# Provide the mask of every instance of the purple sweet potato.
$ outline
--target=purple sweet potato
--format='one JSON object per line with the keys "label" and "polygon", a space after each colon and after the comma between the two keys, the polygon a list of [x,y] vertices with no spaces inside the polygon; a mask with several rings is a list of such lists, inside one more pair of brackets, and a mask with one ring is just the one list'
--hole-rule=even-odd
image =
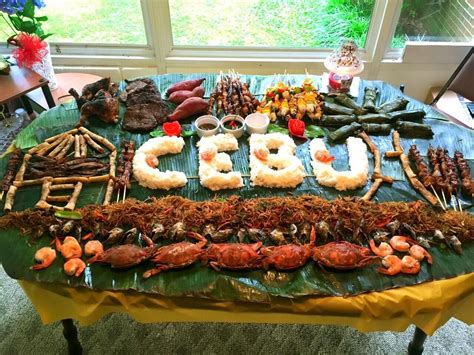
{"label": "purple sweet potato", "polygon": [[202,114],[207,112],[208,106],[208,102],[200,97],[190,97],[178,106],[172,114],[168,116],[168,121],[179,121],[187,118],[194,115],[198,114]]}
{"label": "purple sweet potato", "polygon": [[200,97],[202,98],[204,96],[205,90],[202,86],[198,86],[191,91],[187,90],[182,90],[176,91],[172,93],[171,94],[168,99],[171,102],[175,104],[180,104],[190,97]]}
{"label": "purple sweet potato", "polygon": [[201,78],[203,79],[184,80],[186,81],[179,82],[174,84],[167,89],[167,95],[169,95],[176,91],[184,90],[191,91],[195,88],[201,85],[205,79],[206,78]]}

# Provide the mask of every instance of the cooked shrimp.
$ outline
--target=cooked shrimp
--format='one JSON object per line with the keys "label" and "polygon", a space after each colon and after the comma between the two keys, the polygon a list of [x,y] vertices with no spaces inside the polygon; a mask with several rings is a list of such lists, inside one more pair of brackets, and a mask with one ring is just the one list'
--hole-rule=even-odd
{"label": "cooked shrimp", "polygon": [[216,156],[218,152],[218,147],[214,144],[203,144],[200,148],[199,150],[200,158],[205,161],[212,161]]}
{"label": "cooked shrimp", "polygon": [[35,259],[39,264],[32,265],[30,269],[34,270],[38,270],[46,268],[52,264],[56,257],[56,252],[53,248],[49,247],[43,247],[36,251],[35,256],[34,255]]}
{"label": "cooked shrimp", "polygon": [[68,236],[64,240],[62,246],[58,238],[56,238],[56,248],[62,255],[66,260],[74,258],[80,258],[82,254],[82,250],[80,245],[78,241],[73,237]]}
{"label": "cooked shrimp", "polygon": [[400,236],[396,235],[397,236],[393,236],[390,240],[390,244],[393,249],[400,252],[407,252],[409,249],[411,244],[412,245],[417,243],[412,239],[408,237],[404,236]]}
{"label": "cooked shrimp", "polygon": [[392,276],[397,274],[401,272],[402,270],[402,261],[395,255],[387,255],[382,259],[382,263],[385,268],[378,268],[378,272],[379,272],[383,274]]}
{"label": "cooked shrimp", "polygon": [[323,163],[328,163],[333,161],[334,159],[335,161],[335,157],[330,155],[329,151],[325,150],[317,150],[315,154],[315,159]]}
{"label": "cooked shrimp", "polygon": [[147,154],[145,160],[146,164],[152,168],[156,168],[159,164],[159,160],[158,160],[157,156],[156,156],[152,154]]}
{"label": "cooked shrimp", "polygon": [[267,160],[270,154],[270,152],[268,148],[264,145],[260,145],[254,148],[253,153],[259,160],[265,161]]}
{"label": "cooked shrimp", "polygon": [[407,255],[403,257],[401,261],[402,267],[402,272],[406,274],[417,274],[420,270],[420,265],[419,261],[412,257]]}
{"label": "cooked shrimp", "polygon": [[82,273],[84,270],[86,266],[84,262],[84,261],[79,258],[73,258],[67,261],[66,261],[63,267],[64,271],[67,275],[79,277]]}
{"label": "cooked shrimp", "polygon": [[84,249],[85,255],[90,256],[94,256],[98,254],[100,254],[104,252],[104,250],[103,246],[101,242],[96,240],[92,240],[92,241],[87,242],[84,247]]}
{"label": "cooked shrimp", "polygon": [[410,255],[417,260],[421,262],[426,256],[427,263],[432,264],[432,256],[422,247],[418,245],[412,245],[409,250]]}
{"label": "cooked shrimp", "polygon": [[371,239],[369,242],[370,247],[373,253],[377,255],[382,257],[393,254],[393,250],[391,246],[387,243],[385,242],[381,242],[378,247],[375,244],[374,240]]}

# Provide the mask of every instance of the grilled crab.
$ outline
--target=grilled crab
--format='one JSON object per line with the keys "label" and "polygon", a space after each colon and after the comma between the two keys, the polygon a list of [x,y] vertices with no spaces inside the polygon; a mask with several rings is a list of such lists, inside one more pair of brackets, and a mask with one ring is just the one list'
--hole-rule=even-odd
{"label": "grilled crab", "polygon": [[101,253],[97,254],[86,261],[90,264],[96,262],[110,264],[111,268],[124,269],[137,265],[151,257],[156,250],[152,240],[146,236],[142,236],[148,246],[144,248],[132,244],[122,245],[110,248]]}
{"label": "grilled crab", "polygon": [[261,266],[261,260],[264,256],[258,252],[262,245],[262,242],[252,243],[254,244],[236,243],[228,243],[224,244],[217,243],[211,244],[201,258],[204,264],[208,263],[210,267],[217,271],[218,271],[222,268],[233,270],[244,270],[258,268]]}
{"label": "grilled crab", "polygon": [[332,242],[319,247],[314,248],[313,259],[314,261],[327,267],[343,270],[347,270],[365,267],[370,262],[375,259],[380,259],[376,256],[371,256],[371,251],[367,248],[343,241],[339,242]]}
{"label": "grilled crab", "polygon": [[310,234],[310,240],[308,244],[302,245],[293,244],[277,246],[265,247],[260,250],[265,257],[262,264],[265,269],[267,269],[271,266],[278,270],[284,271],[297,269],[305,264],[312,255],[316,235],[314,226],[312,226]]}
{"label": "grilled crab", "polygon": [[204,252],[204,248],[208,240],[198,233],[190,232],[186,235],[198,241],[198,243],[193,243],[185,241],[161,247],[155,252],[151,260],[153,263],[157,264],[155,268],[147,271],[143,274],[143,278],[148,278],[163,271],[185,267],[190,265],[197,261]]}

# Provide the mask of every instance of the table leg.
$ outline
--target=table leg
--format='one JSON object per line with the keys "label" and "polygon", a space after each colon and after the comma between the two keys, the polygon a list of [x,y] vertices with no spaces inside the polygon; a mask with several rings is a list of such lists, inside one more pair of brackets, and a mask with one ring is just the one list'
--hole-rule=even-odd
{"label": "table leg", "polygon": [[48,85],[45,85],[41,87],[49,108],[52,108],[56,106]]}
{"label": "table leg", "polygon": [[416,327],[414,334],[413,339],[409,344],[408,349],[408,354],[411,355],[420,355],[422,354],[424,349],[423,346],[424,342],[427,337],[427,334],[423,332],[420,328]]}
{"label": "table leg", "polygon": [[76,328],[72,319],[63,319],[65,320],[61,320],[63,327],[63,334],[66,339],[68,343],[68,353],[72,355],[81,355],[83,350],[78,338],[78,333]]}
{"label": "table leg", "polygon": [[24,107],[27,113],[30,115],[33,113],[33,109],[29,100],[26,96],[21,96],[21,100]]}

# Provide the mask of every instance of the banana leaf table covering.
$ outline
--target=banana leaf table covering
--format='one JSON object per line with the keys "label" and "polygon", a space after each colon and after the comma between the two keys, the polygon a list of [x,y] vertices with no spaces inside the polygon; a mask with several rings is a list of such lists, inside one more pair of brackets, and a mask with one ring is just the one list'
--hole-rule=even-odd
{"label": "banana leaf table covering", "polygon": [[[432,281],[451,278],[455,285],[465,279],[472,286],[474,266],[474,246],[466,243],[461,257],[445,249],[435,248],[430,249],[435,261],[431,268],[424,263],[419,274],[415,276],[398,275],[394,277],[386,277],[377,273],[374,266],[348,272],[323,272],[312,261],[299,270],[291,272],[261,271],[236,272],[228,271],[216,272],[197,264],[187,269],[166,272],[145,281],[141,276],[146,267],[142,266],[122,271],[114,271],[103,265],[90,265],[81,278],[67,277],[62,270],[62,262],[60,256],[48,269],[38,272],[29,270],[35,250],[49,243],[49,238],[44,238],[37,244],[29,246],[27,238],[20,236],[18,231],[3,231],[0,240],[0,258],[9,277],[21,280],[21,284],[30,297],[35,297],[33,291],[53,295],[50,288],[61,290],[60,295],[70,292],[90,298],[91,304],[108,309],[105,299],[116,298],[111,309],[125,305],[121,298],[138,297],[132,302],[140,308],[148,297],[164,300],[168,297],[194,302],[203,302],[205,308],[213,302],[220,302],[234,309],[238,302],[257,302],[256,309],[271,307],[279,302],[290,305],[311,300],[318,296],[330,303],[339,299],[344,302],[379,295],[388,295],[405,303],[404,291],[423,287],[427,290],[437,290],[429,286],[449,281]],[[128,196],[143,200],[151,196],[159,197],[174,194],[198,201],[239,195],[243,198],[313,194],[330,200],[341,196],[362,196],[371,185],[354,191],[341,192],[318,185],[314,177],[307,177],[297,189],[270,189],[249,186],[249,177],[244,177],[245,185],[242,189],[212,192],[200,186],[197,176],[198,164],[196,144],[198,137],[185,138],[187,144],[179,156],[173,155],[160,158],[160,169],[181,170],[189,177],[188,184],[181,189],[169,191],[149,190],[134,184]],[[409,109],[423,108],[427,113],[426,123],[431,125],[435,135],[432,139],[402,139],[402,146],[406,151],[414,143],[424,155],[429,145],[446,147],[452,156],[454,150],[461,150],[473,169],[473,132],[449,122],[430,107],[409,98]],[[44,113],[17,136],[16,145],[23,149],[34,146],[48,137],[73,127],[78,121],[79,113],[74,103],[55,108]],[[408,183],[398,160],[383,160],[382,173],[395,179],[393,186],[383,185],[376,194],[374,201],[414,201],[422,198]],[[120,125],[113,126],[91,121],[86,127],[110,140],[118,147],[121,139],[134,139],[138,147],[151,137],[147,134],[133,134],[120,130]],[[188,75],[169,74],[151,77],[162,93],[172,83],[185,79],[205,77],[206,96],[210,95],[215,85],[217,76],[209,74],[196,74]],[[358,103],[362,101],[364,86],[374,86],[380,89],[377,105],[401,95],[397,89],[381,81],[361,81]],[[40,186],[20,188],[17,194],[14,210],[32,209],[40,194]],[[77,206],[102,202],[106,184],[91,184],[84,187]],[[248,176],[248,144],[245,137],[239,140],[239,150],[231,154],[235,170]],[[242,76],[242,80],[250,82],[250,91],[261,96],[267,87],[274,83],[274,78],[266,76]],[[344,144],[329,145],[329,150],[336,157],[335,166],[338,170],[347,168],[347,151]],[[308,143],[298,144],[297,155],[302,161],[308,175],[312,174]],[[363,302],[370,312],[359,316],[377,319],[387,319],[392,317],[376,310],[373,305],[379,303],[382,311],[384,302]],[[381,152],[392,149],[391,136],[377,136],[372,139]],[[464,302],[466,294],[472,298],[472,289],[461,291],[453,304]],[[291,76],[292,85],[301,83],[305,76]],[[462,200],[465,210],[472,210],[472,201]],[[423,307],[409,306],[414,316],[418,311],[425,312]],[[5,167],[8,156],[0,160],[0,172]],[[357,312],[348,308],[347,312],[356,316]],[[373,170],[373,160],[369,156],[370,169]],[[438,322],[444,322],[446,317],[438,316]],[[451,307],[441,307],[445,314]],[[119,111],[122,118],[124,113],[123,105]],[[321,78],[314,77],[317,86]],[[472,323],[472,313],[466,312]],[[287,307],[284,312],[291,312],[291,307]],[[435,327],[426,326],[428,332]],[[47,315],[43,320],[50,321]],[[404,287],[387,291],[382,290]],[[345,298],[339,296],[357,296]],[[427,283],[407,288],[420,283]]]}

